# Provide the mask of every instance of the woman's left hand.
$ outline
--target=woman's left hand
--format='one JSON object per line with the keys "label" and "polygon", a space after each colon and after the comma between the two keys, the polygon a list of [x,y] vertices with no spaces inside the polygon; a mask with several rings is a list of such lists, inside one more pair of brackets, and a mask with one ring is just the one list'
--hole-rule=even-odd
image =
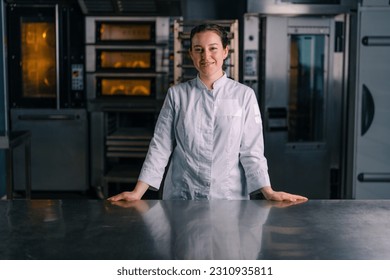
{"label": "woman's left hand", "polygon": [[309,198],[299,195],[291,194],[286,192],[280,191],[275,191],[270,187],[263,187],[261,190],[261,191],[266,199],[268,200],[275,201],[289,201],[293,202],[300,201],[307,201],[308,199]]}

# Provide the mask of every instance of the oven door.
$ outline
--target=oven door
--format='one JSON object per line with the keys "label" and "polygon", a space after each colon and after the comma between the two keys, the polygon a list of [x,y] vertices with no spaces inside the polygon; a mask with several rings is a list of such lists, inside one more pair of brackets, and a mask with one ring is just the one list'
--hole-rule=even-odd
{"label": "oven door", "polygon": [[169,32],[170,20],[168,17],[117,17],[96,16],[89,17],[88,15],[85,19],[86,29],[86,44],[99,45],[138,45],[140,46],[162,44],[167,44],[170,36]]}
{"label": "oven door", "polygon": [[56,108],[59,101],[58,59],[57,12],[56,7],[42,7],[38,8],[24,7],[15,7],[9,6],[7,10],[9,55],[8,64],[10,76],[9,82],[10,102],[10,106],[14,108]]}
{"label": "oven door", "polygon": [[353,197],[357,199],[390,199],[390,142],[389,144],[390,132],[389,119],[390,111],[389,107],[390,101],[390,81],[389,77],[390,69],[390,31],[388,27],[390,23],[390,9],[381,7],[380,8],[362,9],[359,14],[360,19],[359,28],[358,64],[360,66],[357,72],[358,76],[357,87],[355,125],[354,171],[353,182]]}
{"label": "oven door", "polygon": [[136,73],[151,73],[168,72],[168,64],[166,60],[165,49],[155,46],[144,46],[140,47],[130,46],[115,46],[86,45],[86,52],[87,57],[86,62],[86,68],[87,72],[127,73],[129,72]]}
{"label": "oven door", "polygon": [[108,73],[97,73],[95,74],[87,74],[87,91],[88,99],[94,101],[111,101],[125,100],[125,102],[141,100],[148,100],[152,101],[158,99],[162,99],[165,94],[165,89],[167,82],[166,76],[161,74],[152,73],[138,74],[128,73],[124,74]]}

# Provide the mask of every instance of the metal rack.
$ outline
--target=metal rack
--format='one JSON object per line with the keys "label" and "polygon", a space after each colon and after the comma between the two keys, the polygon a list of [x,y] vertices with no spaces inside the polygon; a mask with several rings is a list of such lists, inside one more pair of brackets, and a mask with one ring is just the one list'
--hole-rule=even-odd
{"label": "metal rack", "polygon": [[106,136],[106,158],[115,157],[122,157],[141,158],[145,158],[152,136],[152,132],[145,129],[122,128],[109,135]]}
{"label": "metal rack", "polygon": [[102,184],[104,195],[106,198],[108,195],[108,183],[124,183],[135,184],[139,175],[140,165],[147,153],[150,142],[152,138],[153,131],[151,129],[141,128],[125,128],[121,127],[106,136],[105,151],[105,156],[107,163],[111,162],[110,166],[106,172],[103,179]]}

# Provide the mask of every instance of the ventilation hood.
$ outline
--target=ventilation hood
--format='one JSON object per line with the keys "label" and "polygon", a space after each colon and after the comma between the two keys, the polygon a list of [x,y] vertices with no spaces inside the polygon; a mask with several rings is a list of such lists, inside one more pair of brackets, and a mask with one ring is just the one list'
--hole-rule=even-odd
{"label": "ventilation hood", "polygon": [[131,15],[140,15],[175,16],[181,16],[181,0],[78,0],[80,7],[84,14],[108,14]]}
{"label": "ventilation hood", "polygon": [[57,4],[70,5],[72,6],[77,5],[85,15],[105,15],[110,16],[110,15],[149,16],[181,16],[182,12],[182,6],[181,4],[182,0],[6,0],[5,2],[9,4],[23,4],[36,6],[39,5],[52,5]]}

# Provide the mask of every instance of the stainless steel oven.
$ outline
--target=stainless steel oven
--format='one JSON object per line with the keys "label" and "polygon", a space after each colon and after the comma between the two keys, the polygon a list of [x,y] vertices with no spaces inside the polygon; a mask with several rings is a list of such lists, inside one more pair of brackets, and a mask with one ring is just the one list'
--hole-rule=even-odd
{"label": "stainless steel oven", "polygon": [[86,17],[86,50],[87,94],[89,100],[102,101],[119,97],[124,98],[128,101],[132,99],[163,100],[168,86],[169,58],[169,18],[165,17]]}
{"label": "stainless steel oven", "polygon": [[269,171],[273,185],[277,188],[319,199],[342,198],[345,187],[343,183],[344,177],[345,144],[346,108],[349,48],[350,17],[347,6],[334,5],[328,1],[322,1],[321,9],[317,5],[288,3],[270,3],[273,1],[265,1],[255,6],[258,12],[244,15],[244,82],[257,92],[263,119],[265,151],[269,166]]}
{"label": "stainless steel oven", "polygon": [[[23,1],[14,1],[18,4],[9,3],[6,5],[7,47],[8,77],[8,92],[10,123],[10,130],[29,130],[32,136],[31,143],[31,163],[32,191],[84,191],[89,188],[88,155],[88,121],[86,109],[86,100],[84,84],[84,49],[83,42],[84,32],[75,30],[83,30],[83,16],[78,6],[69,3],[57,4],[23,4]],[[19,176],[15,181],[17,191],[24,186],[23,178]],[[23,167],[23,163],[16,159],[14,163],[16,170]]]}

